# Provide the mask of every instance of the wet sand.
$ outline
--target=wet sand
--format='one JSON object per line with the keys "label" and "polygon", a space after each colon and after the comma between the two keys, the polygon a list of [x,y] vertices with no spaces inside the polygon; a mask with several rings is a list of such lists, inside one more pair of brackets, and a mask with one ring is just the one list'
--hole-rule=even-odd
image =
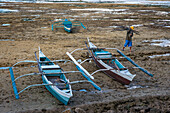
{"label": "wet sand", "polygon": [[[12,66],[14,64],[19,61],[26,60],[35,60],[34,52],[40,47],[45,55],[52,60],[63,59],[70,59],[65,53],[78,48],[86,48],[84,41],[87,41],[87,36],[96,45],[100,47],[105,47],[122,49],[126,35],[126,31],[122,31],[115,27],[120,26],[126,26],[135,25],[135,30],[139,31],[140,35],[134,34],[132,53],[129,52],[128,46],[123,53],[128,56],[139,65],[147,70],[155,76],[151,78],[137,69],[130,68],[134,66],[121,57],[118,53],[111,51],[115,56],[119,58],[122,64],[129,68],[130,72],[137,75],[136,76],[129,86],[125,86],[110,78],[108,76],[101,72],[94,75],[94,82],[102,88],[102,91],[98,91],[88,83],[84,83],[72,85],[73,92],[73,96],[70,100],[67,106],[64,105],[51,95],[45,87],[33,87],[20,94],[20,99],[15,99],[8,70],[0,70],[0,112],[4,113],[7,112],[11,113],[16,112],[34,112],[57,112],[59,113],[69,109],[70,112],[85,113],[83,112],[92,113],[135,112],[170,112],[170,91],[169,87],[170,63],[170,56],[165,56],[150,58],[150,56],[157,55],[163,55],[170,52],[170,46],[160,47],[162,46],[151,45],[154,43],[159,44],[162,42],[154,42],[154,40],[170,40],[170,28],[167,26],[170,26],[170,13],[169,15],[170,9],[166,7],[158,6],[124,4],[96,4],[91,3],[87,4],[83,3],[79,4],[64,4],[60,3],[56,4],[20,3],[5,3],[5,5],[1,5],[0,9],[9,9],[13,11],[0,14],[0,43],[1,47],[0,52],[0,67]],[[51,30],[51,26],[55,20],[66,19],[66,18],[80,21],[87,27],[87,31],[81,27],[75,27],[72,33],[67,33],[61,28],[54,31]],[[29,85],[34,84],[42,83],[42,80],[40,76],[34,76],[22,78],[16,82],[17,87],[19,91]],[[15,68],[15,77],[28,73],[38,72],[38,67],[34,64],[27,64],[25,63],[17,66],[21,68]],[[82,66],[91,73],[98,69],[93,61],[84,63]],[[69,62],[65,64],[59,63],[62,68],[67,71],[76,70],[75,65]],[[75,59],[84,59],[88,58],[87,51],[82,51],[74,54]],[[79,74],[68,74],[67,77],[71,81],[85,79]],[[89,8],[89,10],[77,10],[75,9],[83,9],[85,8]],[[91,8],[98,8],[97,11],[93,9]],[[112,11],[103,11],[107,9]],[[86,91],[79,91],[83,89]]]}

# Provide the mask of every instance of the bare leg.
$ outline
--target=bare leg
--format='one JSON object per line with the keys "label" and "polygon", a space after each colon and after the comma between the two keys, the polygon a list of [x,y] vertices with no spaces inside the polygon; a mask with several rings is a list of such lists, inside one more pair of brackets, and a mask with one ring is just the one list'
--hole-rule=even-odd
{"label": "bare leg", "polygon": [[124,51],[125,47],[123,47],[122,51]]}
{"label": "bare leg", "polygon": [[130,51],[131,53],[131,48],[133,47],[130,47]]}

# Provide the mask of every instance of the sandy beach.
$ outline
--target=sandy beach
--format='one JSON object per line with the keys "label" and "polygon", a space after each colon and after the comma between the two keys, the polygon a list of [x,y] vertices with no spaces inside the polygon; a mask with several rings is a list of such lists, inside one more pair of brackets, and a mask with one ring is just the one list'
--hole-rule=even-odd
{"label": "sandy beach", "polygon": [[[122,26],[129,26],[133,25],[140,34],[134,34],[132,51],[130,54],[128,46],[123,52],[140,66],[144,68],[154,75],[154,77],[150,77],[138,69],[134,69],[132,64],[114,51],[111,51],[120,61],[123,65],[127,67],[132,74],[136,74],[136,76],[130,85],[123,85],[107,76],[102,71],[94,75],[94,82],[101,87],[102,91],[98,91],[89,83],[72,84],[73,96],[70,100],[67,106],[56,99],[44,86],[40,87],[33,87],[20,94],[20,99],[15,99],[10,76],[9,70],[0,70],[0,113],[60,113],[64,112],[73,113],[119,113],[123,112],[142,113],[166,113],[170,112],[170,76],[170,21],[170,8],[167,6],[149,5],[129,4],[121,4],[89,3],[35,3],[7,2],[0,2],[0,43],[1,47],[0,52],[0,67],[7,67],[11,66],[17,62],[25,60],[36,60],[34,53],[40,47],[45,55],[52,60],[66,59],[70,60],[66,53],[78,48],[86,48],[84,41],[87,41],[87,36],[97,46],[102,47],[117,48],[121,50],[124,44],[127,31],[119,29]],[[51,25],[55,22],[63,19],[68,19],[74,21],[80,21],[88,29],[84,29],[81,27],[74,27],[73,32],[68,34],[63,28],[58,28],[53,31],[51,29]],[[41,76],[27,76],[16,81],[17,88],[20,91],[27,86],[33,84],[41,84],[42,82]],[[36,64],[24,63],[14,68],[15,77],[17,77],[24,74],[38,72],[38,68]],[[93,61],[91,62],[85,62],[82,66],[91,73],[98,69]],[[77,70],[74,64],[70,62],[66,63],[67,64],[59,63],[59,65],[66,71]],[[87,51],[80,51],[73,54],[74,58],[83,60],[89,57],[88,56]],[[85,79],[82,75],[77,73],[75,74],[71,73],[66,75],[70,81],[81,80]]]}

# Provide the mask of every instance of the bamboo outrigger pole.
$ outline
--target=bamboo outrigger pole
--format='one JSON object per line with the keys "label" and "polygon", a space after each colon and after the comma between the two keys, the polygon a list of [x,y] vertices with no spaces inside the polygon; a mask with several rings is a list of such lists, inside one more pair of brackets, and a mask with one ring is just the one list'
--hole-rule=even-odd
{"label": "bamboo outrigger pole", "polygon": [[134,61],[125,55],[120,51],[117,49],[117,52],[124,57],[130,62],[137,67],[142,71],[152,77],[155,76],[149,72],[135,63]]}

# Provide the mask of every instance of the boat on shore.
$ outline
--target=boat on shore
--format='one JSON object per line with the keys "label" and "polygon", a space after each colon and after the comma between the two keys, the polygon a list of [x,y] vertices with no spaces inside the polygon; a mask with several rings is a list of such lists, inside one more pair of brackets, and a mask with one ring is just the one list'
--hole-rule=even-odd
{"label": "boat on shore", "polygon": [[[99,48],[96,46],[88,39],[88,43],[89,47],[87,45],[87,47],[92,58],[97,66],[98,67],[101,69],[104,69],[104,71],[102,71],[110,77],[121,83],[126,85],[130,84],[130,83],[136,75],[130,73],[128,69],[119,62],[117,58],[112,55],[111,52],[107,51],[106,48]],[[114,48],[109,48],[112,49]]]}
{"label": "boat on shore", "polygon": [[52,85],[47,85],[45,86],[54,97],[55,97],[60,101],[66,105],[68,104],[69,99],[73,96],[71,86],[69,83],[69,81],[66,77],[63,72],[64,72],[62,68],[57,64],[55,64],[48,59],[42,52],[43,51],[39,50],[39,58],[38,60],[35,52],[36,59],[38,63],[39,72],[42,73],[42,79],[44,84],[54,84]]}
{"label": "boat on shore", "polygon": [[[90,78],[92,76],[88,77],[88,74],[90,74],[86,71],[84,72],[85,69],[79,64],[75,61],[73,62],[78,65],[76,65],[76,66],[79,71],[65,71],[59,66],[57,62],[63,62],[65,63],[71,60],[52,60],[52,61],[46,57],[40,49],[39,47],[39,57],[37,57],[36,51],[35,54],[36,61],[29,60],[21,61],[16,63],[10,67],[0,67],[0,71],[1,69],[4,70],[9,69],[10,74],[13,88],[16,100],[17,99],[21,98],[20,97],[19,95],[26,90],[32,87],[39,86],[45,86],[49,92],[61,102],[66,105],[68,105],[70,98],[74,96],[73,95],[71,85],[74,84],[86,82],[87,83],[91,83],[96,89],[100,91],[102,89],[94,83]],[[15,78],[14,75],[15,75],[13,71],[16,67],[18,65],[22,63],[38,63],[38,68],[39,72],[36,72],[22,75]],[[16,83],[17,80],[27,76],[41,76],[42,78],[43,83],[39,84],[35,84],[29,85],[23,89],[19,91],[18,91]],[[80,74],[84,76],[86,80],[69,81],[70,80],[66,78],[65,74],[69,74],[70,73],[81,73],[79,74],[74,74],[80,76]],[[73,61],[75,59],[71,57]],[[92,79],[94,79],[93,76]]]}

